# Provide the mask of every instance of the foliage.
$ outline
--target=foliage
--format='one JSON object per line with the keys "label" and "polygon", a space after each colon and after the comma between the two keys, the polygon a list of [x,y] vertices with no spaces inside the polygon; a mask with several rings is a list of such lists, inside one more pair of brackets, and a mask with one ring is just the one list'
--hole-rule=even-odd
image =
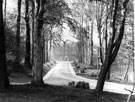
{"label": "foliage", "polygon": [[60,45],[61,41],[64,41],[62,39],[62,35],[63,29],[60,27],[58,27],[50,25],[51,26],[48,25],[47,27],[45,26],[44,25],[43,32],[45,35],[44,37],[45,41],[51,41],[52,44],[57,47]]}
{"label": "foliage", "polygon": [[71,14],[70,8],[68,7],[67,3],[63,0],[47,0],[47,2],[45,6],[45,12],[43,20],[45,24],[50,24],[54,26],[54,25],[58,26],[62,26],[65,20],[66,16]]}
{"label": "foliage", "polygon": [[71,31],[74,31],[72,32],[77,34],[80,28],[79,27],[80,24],[74,19],[69,17],[66,18],[67,23],[70,28]]}

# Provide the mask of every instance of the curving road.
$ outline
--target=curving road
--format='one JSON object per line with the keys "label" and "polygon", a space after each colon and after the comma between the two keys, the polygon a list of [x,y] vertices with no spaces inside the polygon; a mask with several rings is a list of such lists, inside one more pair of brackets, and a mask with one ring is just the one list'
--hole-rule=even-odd
{"label": "curving road", "polygon": [[[54,85],[65,85],[67,86],[69,82],[73,81],[77,82],[80,81],[84,81],[89,83],[91,89],[95,89],[97,82],[96,80],[89,79],[81,77],[76,75],[74,70],[72,66],[71,67],[71,62],[64,61],[66,62],[58,62],[58,64],[49,71],[43,78],[44,83]],[[129,92],[125,90],[125,88],[127,89],[131,89],[131,91],[133,87],[131,85],[127,85],[119,84],[111,82],[105,82],[104,89],[104,91],[115,92],[113,93],[129,94]]]}

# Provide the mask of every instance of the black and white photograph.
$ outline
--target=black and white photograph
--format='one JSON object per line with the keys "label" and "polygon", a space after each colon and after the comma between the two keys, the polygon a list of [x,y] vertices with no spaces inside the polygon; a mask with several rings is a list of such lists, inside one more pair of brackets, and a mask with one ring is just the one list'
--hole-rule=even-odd
{"label": "black and white photograph", "polygon": [[135,33],[134,29],[135,29],[134,13],[135,7],[134,8],[135,0],[0,0],[0,102],[135,102]]}

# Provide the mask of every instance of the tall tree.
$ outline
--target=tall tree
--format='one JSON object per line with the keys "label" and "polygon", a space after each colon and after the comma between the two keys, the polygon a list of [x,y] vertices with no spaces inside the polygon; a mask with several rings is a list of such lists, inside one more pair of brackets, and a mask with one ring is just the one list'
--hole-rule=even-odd
{"label": "tall tree", "polygon": [[42,75],[43,65],[43,44],[44,46],[43,41],[43,36],[42,32],[43,26],[43,21],[44,9],[44,5],[46,2],[46,0],[34,0],[35,8],[35,17],[34,22],[35,20],[34,29],[34,39],[35,37],[34,46],[34,58],[33,73],[32,84],[38,85],[42,85],[43,83]]}
{"label": "tall tree", "polygon": [[17,68],[21,67],[20,66],[20,28],[21,14],[21,4],[22,0],[18,0],[18,4],[17,11],[18,9],[17,21],[17,25],[16,38],[16,70],[19,70]]}
{"label": "tall tree", "polygon": [[25,0],[25,15],[26,29],[26,50],[25,61],[25,65],[29,67],[30,69],[31,67],[31,49],[30,36],[30,28],[29,15],[29,0]]}
{"label": "tall tree", "polygon": [[32,17],[32,22],[31,33],[31,39],[32,37],[31,41],[32,40],[31,53],[31,65],[33,65],[34,61],[34,23],[35,25],[34,21],[35,15],[34,11],[35,9],[34,4],[34,0],[31,0],[32,7],[32,11],[31,9],[32,13],[31,17],[32,15],[31,19]]}
{"label": "tall tree", "polygon": [[6,54],[5,47],[5,38],[4,31],[3,16],[3,8],[2,3],[3,5],[3,0],[1,0],[0,3],[0,33],[1,31],[0,36],[0,90],[4,89],[8,87],[9,87],[9,81],[7,73],[6,59],[6,55],[5,52]]}
{"label": "tall tree", "polygon": [[105,60],[102,66],[101,71],[100,71],[98,80],[97,84],[96,89],[98,92],[103,91],[104,84],[106,77],[107,73],[109,70],[116,57],[120,47],[122,39],[123,39],[124,32],[125,26],[125,22],[126,18],[125,20],[126,17],[127,5],[129,1],[130,0],[124,0],[124,3],[122,0],[122,7],[123,11],[121,17],[121,21],[119,25],[120,26],[119,29],[116,29],[116,24],[118,27],[118,23],[117,25],[116,23],[118,19],[118,7],[120,7],[120,5],[121,1],[119,0],[112,0],[112,5],[114,5],[114,11],[112,19],[113,19],[112,28],[112,33],[109,38],[109,41],[107,50],[107,54],[105,58]]}
{"label": "tall tree", "polygon": [[[108,22],[108,20],[107,22],[109,16],[110,16],[111,9],[108,13],[108,4],[109,2],[105,4],[104,2],[96,2],[96,14],[95,14],[96,16],[97,28],[99,39],[99,61],[101,62],[101,66],[104,62],[104,58],[106,55],[107,50],[107,46],[108,40],[107,42],[108,36],[108,24],[107,26]],[[106,79],[110,79],[110,69],[107,74],[107,75]]]}
{"label": "tall tree", "polygon": [[93,29],[94,21],[92,19],[91,28],[91,35],[90,42],[91,46],[90,44],[91,49],[91,53],[90,56],[91,54],[90,61],[90,65],[93,65]]}

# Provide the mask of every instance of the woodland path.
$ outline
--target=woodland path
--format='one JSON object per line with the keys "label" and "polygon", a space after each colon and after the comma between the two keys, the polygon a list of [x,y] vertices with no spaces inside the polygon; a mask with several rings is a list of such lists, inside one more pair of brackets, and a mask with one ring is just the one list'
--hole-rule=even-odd
{"label": "woodland path", "polygon": [[[77,82],[80,81],[84,81],[89,83],[90,87],[90,89],[95,89],[97,82],[97,80],[94,80],[81,77],[75,74],[75,72],[72,66],[71,67],[71,62],[67,61],[62,61],[64,62],[57,62],[58,64],[51,69],[43,78],[44,83],[52,85],[56,85],[67,86],[69,82],[73,81]],[[110,82],[105,82],[104,89],[104,91],[112,92],[116,93],[125,94],[129,94],[129,92],[125,90],[125,88],[128,89],[132,89],[133,87],[134,86],[121,84]]]}

